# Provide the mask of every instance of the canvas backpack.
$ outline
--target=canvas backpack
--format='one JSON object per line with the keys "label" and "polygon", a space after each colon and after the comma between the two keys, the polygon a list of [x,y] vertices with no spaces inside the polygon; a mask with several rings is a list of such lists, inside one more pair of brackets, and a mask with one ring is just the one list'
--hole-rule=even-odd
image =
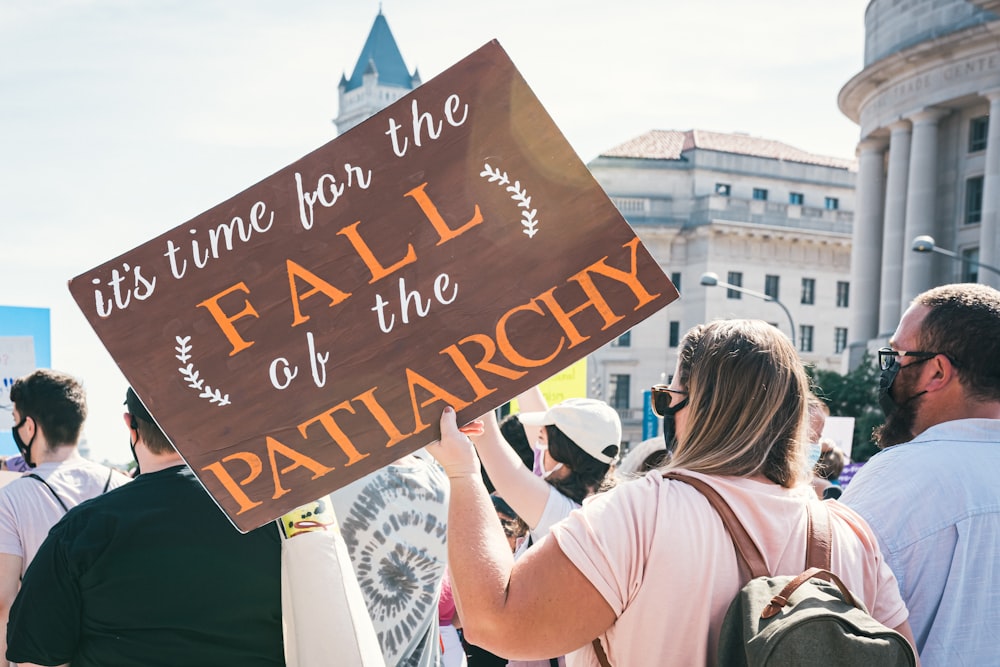
{"label": "canvas backpack", "polygon": [[[720,516],[733,541],[738,561],[751,578],[733,600],[721,625],[718,649],[718,665],[729,667],[785,666],[822,664],[826,666],[861,667],[868,665],[882,667],[902,666],[912,667],[917,663],[912,647],[902,635],[874,619],[862,603],[830,569],[832,533],[828,506],[816,503],[809,503],[809,541],[807,546],[805,571],[796,576],[770,576],[760,551],[728,504],[715,489],[700,479],[667,472],[664,477],[691,485],[703,494]],[[611,667],[599,639],[593,645],[602,667]]]}

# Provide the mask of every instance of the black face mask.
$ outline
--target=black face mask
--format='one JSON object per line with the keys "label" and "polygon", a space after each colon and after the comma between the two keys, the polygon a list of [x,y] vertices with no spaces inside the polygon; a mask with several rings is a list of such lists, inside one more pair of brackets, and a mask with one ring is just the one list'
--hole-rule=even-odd
{"label": "black face mask", "polygon": [[[141,472],[139,461],[136,455],[135,445],[137,441],[132,441],[130,437],[129,444],[132,455],[136,463],[135,475],[138,476]],[[138,421],[134,415],[130,415],[130,427],[136,431],[138,427]]]}
{"label": "black face mask", "polygon": [[675,414],[688,404],[688,397],[686,396],[675,405],[668,406],[661,409],[664,413],[663,420],[663,433],[667,455],[670,456],[676,447],[675,426]]}
{"label": "black face mask", "polygon": [[21,427],[26,423],[27,415],[25,415],[18,424],[13,427],[12,431],[13,439],[25,462],[31,469],[37,466],[31,459],[30,449],[37,433],[37,429],[27,444],[23,441],[18,432]]}
{"label": "black face mask", "polygon": [[[879,384],[878,399],[879,404],[884,414],[887,419],[897,412],[901,406],[905,405],[927,392],[925,391],[920,392],[904,400],[900,403],[895,400],[891,392],[892,386],[898,374],[903,368],[896,360],[888,369],[881,371]],[[923,359],[907,365],[906,368],[910,368],[930,359]]]}

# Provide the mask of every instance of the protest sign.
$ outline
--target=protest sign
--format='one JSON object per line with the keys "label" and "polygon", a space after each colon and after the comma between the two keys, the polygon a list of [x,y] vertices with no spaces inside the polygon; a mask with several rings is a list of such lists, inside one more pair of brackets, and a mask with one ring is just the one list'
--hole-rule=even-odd
{"label": "protest sign", "polygon": [[498,43],[491,42],[347,133],[203,214],[69,281],[73,297],[149,411],[236,527],[247,531],[334,490],[438,438],[441,410],[452,404],[463,424],[489,411],[617,337],[677,297],[676,290],[574,152]]}

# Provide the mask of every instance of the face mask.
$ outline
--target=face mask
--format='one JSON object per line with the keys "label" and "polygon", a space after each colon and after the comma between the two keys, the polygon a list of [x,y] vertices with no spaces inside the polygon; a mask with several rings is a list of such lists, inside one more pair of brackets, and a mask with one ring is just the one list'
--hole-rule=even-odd
{"label": "face mask", "polygon": [[[136,463],[135,475],[141,474],[141,471],[135,448],[137,440],[132,442],[131,437],[129,441],[130,448],[133,458]],[[131,415],[130,426],[131,428],[137,430],[138,424],[136,417]]]}
{"label": "face mask", "polygon": [[544,453],[549,447],[537,441],[534,446],[534,452],[533,473],[537,476],[544,480],[564,466],[560,461],[550,470],[544,469]]}
{"label": "face mask", "polygon": [[888,417],[895,412],[898,406],[890,394],[891,387],[901,368],[897,361],[891,365],[885,370],[881,371],[879,383],[878,401],[884,415]]}
{"label": "face mask", "polygon": [[[893,397],[891,393],[891,389],[896,377],[902,368],[898,362],[894,362],[889,368],[881,372],[880,377],[878,396],[879,405],[887,419],[893,415],[900,407],[928,392],[924,391],[920,392],[906,399],[901,403],[897,402]],[[921,360],[908,365],[907,368],[920,363],[927,360]]]}
{"label": "face mask", "polygon": [[25,462],[30,468],[34,468],[35,464],[31,459],[30,448],[37,433],[37,429],[30,440],[26,443],[23,441],[18,432],[21,427],[26,423],[27,416],[25,415],[18,424],[13,427],[12,431],[13,439]]}
{"label": "face mask", "polygon": [[563,463],[559,462],[551,469],[549,470],[543,470],[543,474],[540,476],[544,480],[557,471],[563,468]]}
{"label": "face mask", "polygon": [[543,476],[543,457],[546,447],[537,442],[536,442],[533,448],[534,457],[533,464],[533,474],[539,477]]}
{"label": "face mask", "polygon": [[803,471],[804,475],[807,479],[813,476],[815,467],[819,461],[822,453],[822,447],[820,443],[809,443],[806,448],[805,457],[805,461],[803,465]]}
{"label": "face mask", "polygon": [[664,414],[662,418],[663,424],[663,432],[666,451],[671,455],[676,446],[675,429],[675,417],[676,413],[688,404],[688,397],[686,396],[675,405],[664,407],[663,410]]}

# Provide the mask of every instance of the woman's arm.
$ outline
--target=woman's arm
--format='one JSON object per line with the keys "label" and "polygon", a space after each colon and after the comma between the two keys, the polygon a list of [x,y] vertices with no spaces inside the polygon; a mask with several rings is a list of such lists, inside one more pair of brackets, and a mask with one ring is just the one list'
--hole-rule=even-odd
{"label": "woman's arm", "polygon": [[902,635],[909,643],[913,649],[914,653],[917,657],[916,665],[919,667],[920,663],[919,656],[916,646],[915,639],[908,619],[901,624],[893,629]]}
{"label": "woman's arm", "polygon": [[442,440],[426,447],[441,463],[451,482],[448,532],[449,565],[460,617],[470,642],[506,657],[520,659],[539,659],[567,653],[587,644],[611,626],[615,619],[615,613],[597,590],[567,558],[553,539],[545,539],[530,549],[515,563],[495,510],[481,481],[476,455],[467,437],[457,429],[454,410],[447,408],[441,419]]}
{"label": "woman's arm", "polygon": [[537,385],[516,396],[519,412],[543,412],[548,410],[548,404],[538,385]]}
{"label": "woman's arm", "polygon": [[550,485],[532,473],[524,464],[512,447],[505,440],[494,415],[493,411],[483,416],[484,428],[482,435],[472,437],[480,459],[497,491],[518,515],[531,528],[536,527],[542,516],[550,493]]}

